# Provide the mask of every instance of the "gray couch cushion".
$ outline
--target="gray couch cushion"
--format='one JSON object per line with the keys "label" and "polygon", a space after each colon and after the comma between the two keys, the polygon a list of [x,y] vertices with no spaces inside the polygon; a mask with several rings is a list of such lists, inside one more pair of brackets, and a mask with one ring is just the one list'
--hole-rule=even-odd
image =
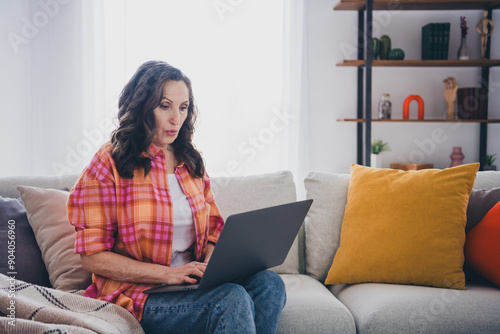
{"label": "gray couch cushion", "polygon": [[[8,275],[9,272],[16,272],[16,279],[43,286],[50,287],[50,280],[32,229],[29,223],[25,208],[21,199],[5,198],[0,195],[0,260],[0,274]],[[8,260],[14,261],[9,263]]]}
{"label": "gray couch cushion", "polygon": [[494,205],[500,201],[500,186],[499,188],[487,189],[489,190],[481,189],[473,189],[470,196],[468,205],[467,210],[467,223],[465,229],[466,234],[479,223]]}
{"label": "gray couch cushion", "polygon": [[[225,218],[232,214],[283,204],[296,201],[296,191],[295,186],[291,172],[287,171],[259,175],[235,177],[211,177],[212,190],[221,214]],[[296,238],[285,261],[282,265],[272,268],[273,271],[283,274],[296,274],[300,271],[298,238]]]}
{"label": "gray couch cushion", "polygon": [[19,192],[17,189],[18,186],[29,186],[42,188],[65,189],[71,189],[75,183],[77,179],[78,175],[65,175],[61,176],[33,176],[25,177],[27,176],[11,177],[0,177],[0,196],[8,197],[13,198],[19,198]]}
{"label": "gray couch cushion", "polygon": [[347,194],[350,174],[340,174],[320,172],[310,172],[304,181],[306,193],[308,199],[315,199],[305,220],[306,260],[306,273],[323,282],[325,280],[340,242],[340,232],[345,208],[347,201]]}
{"label": "gray couch cushion", "polygon": [[281,275],[286,287],[287,295],[287,302],[282,314],[277,333],[289,334],[294,333],[309,333],[313,334],[330,333],[356,333],[356,329],[354,320],[348,309],[321,283],[309,276],[301,275]]}
{"label": "gray couch cushion", "polygon": [[[307,197],[315,200],[305,220],[305,246],[306,273],[323,282],[331,266],[334,256],[339,245],[341,228],[345,207],[350,175],[333,173],[319,172],[311,171],[304,181]],[[500,172],[490,171],[485,172],[478,172],[474,186],[475,189],[491,189],[496,187],[500,187]]]}
{"label": "gray couch cushion", "polygon": [[[253,176],[232,177],[228,178],[222,177],[213,177],[211,181],[213,192],[222,215],[226,218],[230,214],[242,212],[296,201],[296,191],[291,172],[287,171]],[[71,189],[76,181],[78,175],[65,175],[63,176],[21,177],[0,177],[0,196],[15,198],[19,197],[17,186],[21,185],[42,188],[47,188],[62,189],[66,188]],[[300,264],[299,261],[299,247],[297,238],[292,246],[289,254],[284,263],[280,266],[273,268],[273,270],[279,273],[298,273]]]}
{"label": "gray couch cushion", "polygon": [[500,333],[500,289],[493,286],[467,286],[467,290],[460,290],[404,285],[367,283],[363,284],[330,287],[335,291],[338,298],[350,311],[355,319],[358,333],[382,334],[393,333]]}
{"label": "gray couch cushion", "polygon": [[474,189],[490,189],[498,187],[500,187],[500,171],[482,171],[477,173],[476,180],[474,185]]}

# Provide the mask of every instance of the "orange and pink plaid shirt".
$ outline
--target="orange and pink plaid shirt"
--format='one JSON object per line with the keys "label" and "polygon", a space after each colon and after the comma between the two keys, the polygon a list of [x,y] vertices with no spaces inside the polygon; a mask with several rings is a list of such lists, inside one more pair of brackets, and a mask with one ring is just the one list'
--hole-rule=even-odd
{"label": "orange and pink plaid shirt", "polygon": [[[173,220],[172,201],[169,190],[164,152],[152,143],[147,151],[153,158],[151,162],[152,167],[150,172],[145,178],[143,168],[137,168],[132,179],[121,178],[118,173],[111,155],[113,146],[107,142],[95,155],[89,165],[82,173],[71,191],[68,201],[68,217],[71,224],[75,226],[75,253],[88,255],[108,250],[139,261],[170,266],[172,252]],[[203,261],[208,241],[216,243],[224,224],[223,219],[215,203],[208,176],[201,178],[194,178],[189,174],[187,165],[182,163],[175,169],[175,174],[192,210],[196,233],[195,256],[198,261]],[[140,322],[142,313],[148,295],[142,291],[158,285],[151,284],[125,283],[94,274],[91,283],[83,295],[120,305],[134,314]]]}

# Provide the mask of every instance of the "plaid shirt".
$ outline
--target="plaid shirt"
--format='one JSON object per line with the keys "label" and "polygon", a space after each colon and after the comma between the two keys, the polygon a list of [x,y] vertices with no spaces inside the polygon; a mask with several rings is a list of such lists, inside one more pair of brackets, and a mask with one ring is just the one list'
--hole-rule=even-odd
{"label": "plaid shirt", "polygon": [[[112,145],[108,142],[96,153],[88,167],[83,171],[72,190],[68,200],[68,217],[71,224],[75,226],[75,253],[90,255],[107,250],[120,254],[139,261],[169,266],[171,261],[172,253],[173,219],[172,200],[169,192],[164,152],[152,143],[147,151],[152,156],[150,173],[144,178],[143,168],[136,168],[133,179],[122,178],[118,173],[111,155]],[[215,203],[208,176],[201,178],[194,178],[189,174],[187,165],[182,163],[175,169],[175,174],[187,198],[193,213],[196,235],[194,254],[198,261],[203,261],[208,241],[216,243],[224,224],[223,219]],[[134,314],[140,322],[142,313],[147,297],[142,291],[158,285],[152,284],[123,283],[93,273],[92,285],[87,288],[83,295],[120,305]]]}

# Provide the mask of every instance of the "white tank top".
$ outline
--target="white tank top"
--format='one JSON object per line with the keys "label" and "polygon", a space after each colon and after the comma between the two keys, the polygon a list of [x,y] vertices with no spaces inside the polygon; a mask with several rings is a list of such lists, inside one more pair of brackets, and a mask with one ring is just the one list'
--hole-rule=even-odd
{"label": "white tank top", "polygon": [[170,194],[173,202],[173,232],[172,255],[171,267],[181,266],[195,260],[194,255],[195,229],[192,211],[188,201],[180,186],[175,174],[168,174],[168,181],[170,190]]}

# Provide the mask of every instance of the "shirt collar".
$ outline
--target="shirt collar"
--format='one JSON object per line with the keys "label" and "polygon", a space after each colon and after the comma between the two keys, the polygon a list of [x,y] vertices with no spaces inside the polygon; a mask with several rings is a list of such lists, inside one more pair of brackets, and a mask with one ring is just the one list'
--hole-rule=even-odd
{"label": "shirt collar", "polygon": [[[157,147],[154,143],[151,143],[146,151],[141,154],[144,157],[151,157],[156,158],[157,155],[160,154],[164,156],[164,153],[161,148]],[[181,167],[185,165],[185,162],[181,161],[177,166],[177,167]],[[188,165],[185,166],[188,167]]]}
{"label": "shirt collar", "polygon": [[151,143],[147,149],[146,151],[142,152],[141,156],[143,157],[150,158],[155,158],[156,156],[162,152],[162,150],[158,147],[152,143]]}

